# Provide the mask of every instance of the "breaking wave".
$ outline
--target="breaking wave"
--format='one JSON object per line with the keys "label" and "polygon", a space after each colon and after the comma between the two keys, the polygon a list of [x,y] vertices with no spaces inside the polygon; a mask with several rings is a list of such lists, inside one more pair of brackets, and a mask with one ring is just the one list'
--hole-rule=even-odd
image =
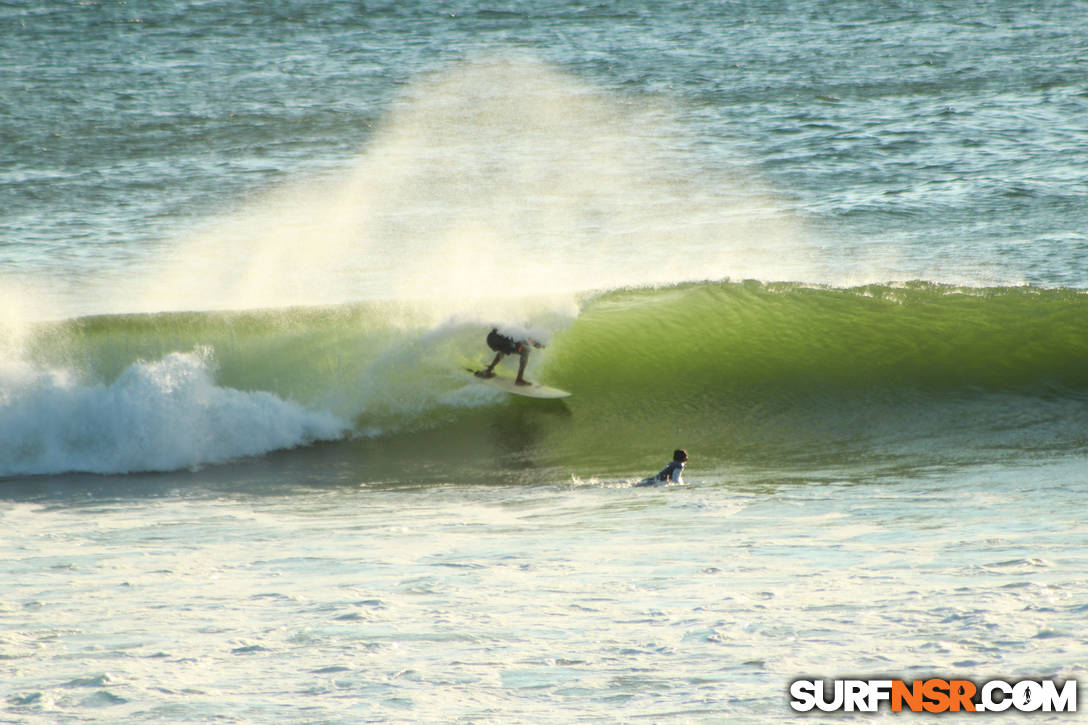
{"label": "breaking wave", "polygon": [[543,302],[520,321],[551,334],[550,346],[532,355],[530,375],[574,393],[565,403],[515,400],[473,381],[462,369],[489,357],[482,340],[490,322],[472,317],[446,318],[408,305],[373,303],[244,312],[167,313],[90,317],[40,325],[24,340],[20,357],[6,364],[0,383],[0,475],[85,471],[103,473],[181,469],[341,438],[412,437],[426,430],[428,442],[534,418],[530,447],[561,459],[637,460],[683,443],[714,459],[835,455],[904,456],[925,447],[1015,449],[1088,446],[1088,295],[1078,289],[963,288],[925,283],[841,288],[726,281],[614,290],[584,296],[570,316]]}

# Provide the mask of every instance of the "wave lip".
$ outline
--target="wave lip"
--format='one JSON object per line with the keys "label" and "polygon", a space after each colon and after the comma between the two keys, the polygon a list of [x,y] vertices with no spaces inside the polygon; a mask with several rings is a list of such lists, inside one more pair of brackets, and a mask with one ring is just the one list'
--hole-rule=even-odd
{"label": "wave lip", "polygon": [[214,363],[209,349],[197,349],[192,352],[172,352],[156,362],[133,362],[112,384],[82,383],[69,370],[39,370],[25,364],[15,364],[0,377],[0,475],[30,475],[78,472],[107,474],[179,470],[342,437],[350,424],[327,412],[309,410],[298,404],[264,391],[245,391],[219,386],[213,380]]}

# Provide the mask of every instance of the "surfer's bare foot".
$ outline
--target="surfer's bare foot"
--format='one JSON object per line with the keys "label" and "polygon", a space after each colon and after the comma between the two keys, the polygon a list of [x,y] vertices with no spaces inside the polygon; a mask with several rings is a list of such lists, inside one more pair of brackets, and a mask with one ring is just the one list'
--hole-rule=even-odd
{"label": "surfer's bare foot", "polygon": [[484,369],[486,370],[479,370],[474,373],[477,377],[484,378],[491,378],[495,376],[495,373],[492,371]]}
{"label": "surfer's bare foot", "polygon": [[515,379],[515,384],[519,385],[528,386],[529,386],[533,384],[529,381],[522,379],[517,379],[516,381]]}

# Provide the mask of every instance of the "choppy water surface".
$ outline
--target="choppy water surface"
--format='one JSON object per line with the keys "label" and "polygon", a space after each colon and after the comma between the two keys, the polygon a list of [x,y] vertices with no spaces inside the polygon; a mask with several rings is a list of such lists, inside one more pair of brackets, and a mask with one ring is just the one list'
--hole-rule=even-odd
{"label": "choppy water surface", "polygon": [[785,684],[802,675],[890,674],[907,678],[949,671],[972,677],[1076,676],[1088,655],[1079,633],[1086,594],[1077,466],[1045,465],[950,476],[939,471],[915,480],[759,482],[750,476],[702,478],[681,488],[646,490],[597,482],[515,488],[447,486],[186,494],[163,492],[145,497],[4,505],[5,658],[15,686],[5,704],[6,716],[33,723],[74,714],[117,722],[234,720],[268,722],[519,720],[546,722],[631,719],[758,722],[787,716]]}

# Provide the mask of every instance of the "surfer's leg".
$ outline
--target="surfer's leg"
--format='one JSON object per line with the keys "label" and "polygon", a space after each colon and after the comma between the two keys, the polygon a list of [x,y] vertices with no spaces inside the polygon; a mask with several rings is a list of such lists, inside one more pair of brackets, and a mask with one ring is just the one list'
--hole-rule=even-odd
{"label": "surfer's leg", "polygon": [[524,373],[527,363],[529,355],[529,351],[527,347],[523,347],[520,351],[521,360],[520,358],[519,368],[515,383],[521,385],[531,385],[531,382],[524,380]]}

